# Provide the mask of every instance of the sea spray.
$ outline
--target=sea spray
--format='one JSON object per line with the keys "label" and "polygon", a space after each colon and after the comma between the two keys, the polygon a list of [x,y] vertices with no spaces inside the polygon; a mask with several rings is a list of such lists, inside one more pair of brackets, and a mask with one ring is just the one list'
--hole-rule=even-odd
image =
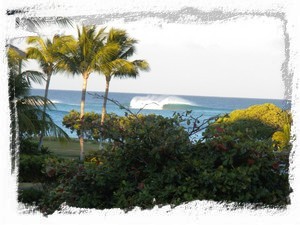
{"label": "sea spray", "polygon": [[62,102],[58,100],[52,100],[51,98],[51,102],[54,104],[61,104]]}
{"label": "sea spray", "polygon": [[145,96],[137,96],[133,97],[130,103],[130,108],[137,109],[142,109],[140,108],[156,110],[161,110],[165,108],[165,106],[171,107],[170,106],[175,109],[177,105],[179,107],[177,108],[182,108],[185,106],[197,106],[197,104],[183,98],[175,96],[154,95],[149,95]]}

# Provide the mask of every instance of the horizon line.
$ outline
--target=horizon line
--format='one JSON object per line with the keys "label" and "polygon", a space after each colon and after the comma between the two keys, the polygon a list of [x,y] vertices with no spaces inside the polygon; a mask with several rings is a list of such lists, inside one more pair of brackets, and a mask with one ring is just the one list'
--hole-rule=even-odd
{"label": "horizon line", "polygon": [[[276,98],[258,97],[245,97],[227,96],[218,96],[200,95],[182,94],[171,94],[153,93],[149,93],[131,92],[126,92],[112,91],[108,92],[111,93],[127,94],[131,94],[154,95],[167,95],[184,96],[199,97],[203,97],[222,98],[228,98],[247,99],[252,99],[271,100],[275,100],[288,101],[292,101],[289,99],[283,99],[285,98],[280,99]],[[76,91],[81,92],[81,90],[61,89],[50,89],[49,87],[49,91]],[[97,92],[104,93],[104,91],[100,91],[91,90],[85,92]],[[37,90],[45,90],[42,88],[32,88],[30,89]]]}

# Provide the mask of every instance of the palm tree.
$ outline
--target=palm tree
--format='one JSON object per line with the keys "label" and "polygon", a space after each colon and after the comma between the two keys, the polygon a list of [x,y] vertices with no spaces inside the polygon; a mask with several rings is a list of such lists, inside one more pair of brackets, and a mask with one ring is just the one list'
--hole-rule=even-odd
{"label": "palm tree", "polygon": [[136,40],[129,37],[125,30],[115,29],[111,28],[109,32],[107,38],[107,44],[117,43],[119,46],[119,50],[114,53],[108,60],[104,61],[100,64],[100,70],[105,77],[106,81],[105,95],[104,95],[102,111],[101,121],[101,125],[103,125],[105,119],[106,111],[106,107],[109,89],[110,82],[113,77],[117,77],[122,78],[127,77],[136,78],[139,74],[139,70],[149,71],[149,66],[146,60],[140,60],[128,61],[127,59],[135,53],[135,45],[137,42]]}
{"label": "palm tree", "polygon": [[[60,54],[61,59],[60,64],[65,70],[70,72],[74,74],[81,74],[83,79],[82,92],[80,108],[80,119],[82,124],[84,121],[84,113],[87,84],[88,79],[91,73],[97,72],[100,65],[102,61],[108,61],[115,52],[119,50],[119,46],[115,43],[112,43],[104,45],[106,35],[104,32],[105,28],[101,29],[97,32],[95,26],[82,26],[82,29],[77,28],[78,32],[78,39],[72,43],[68,44],[69,52],[68,54]],[[83,130],[81,130],[79,135],[80,145],[80,160],[82,161],[84,158],[84,145]]]}
{"label": "palm tree", "polygon": [[19,96],[25,95],[28,91],[28,82],[24,79],[20,79],[22,72],[22,66],[23,62],[26,58],[26,53],[22,51],[18,48],[12,45],[7,45],[8,49],[7,53],[9,77],[8,81],[9,101],[10,116],[11,126],[10,124],[11,130],[11,141],[10,146],[12,163],[11,161],[12,169],[13,172],[15,168],[16,156],[16,152],[18,152],[19,140],[19,125],[17,109],[17,105]]}
{"label": "palm tree", "polygon": [[[45,123],[46,113],[46,101],[48,97],[48,92],[51,78],[52,74],[59,70],[58,62],[57,53],[58,52],[64,53],[66,49],[65,47],[67,42],[73,40],[71,36],[61,36],[55,35],[52,40],[48,39],[44,39],[38,36],[32,36],[27,38],[27,43],[34,46],[27,48],[27,58],[32,59],[36,59],[39,63],[43,71],[46,76],[46,84],[44,96],[43,111],[42,119],[42,123]],[[39,142],[38,149],[40,150],[42,146],[43,142],[43,138],[45,134],[44,128],[41,132]]]}
{"label": "palm tree", "polygon": [[14,172],[15,163],[15,159],[19,141],[19,138],[24,138],[38,133],[42,130],[46,130],[48,134],[60,138],[68,138],[68,136],[61,128],[56,125],[48,114],[45,114],[45,123],[41,123],[42,107],[45,102],[48,108],[52,105],[52,103],[40,96],[34,96],[30,95],[31,82],[36,82],[41,84],[44,79],[44,74],[33,70],[22,71],[22,67],[26,54],[22,51],[14,46],[10,45],[7,51],[9,75],[8,83],[9,91],[9,106],[11,114],[11,133],[12,135],[11,140],[12,170]]}

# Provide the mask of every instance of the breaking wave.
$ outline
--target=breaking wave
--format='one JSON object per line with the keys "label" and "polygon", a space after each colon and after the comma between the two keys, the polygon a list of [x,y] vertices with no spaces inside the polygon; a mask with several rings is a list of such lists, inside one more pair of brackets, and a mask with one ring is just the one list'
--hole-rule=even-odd
{"label": "breaking wave", "polygon": [[130,103],[130,108],[136,109],[140,109],[142,108],[146,109],[159,110],[168,110],[183,109],[187,109],[198,108],[198,106],[194,103],[183,98],[174,96],[153,95],[149,95],[147,96],[137,96],[133,97]]}
{"label": "breaking wave", "polygon": [[52,103],[57,104],[61,104],[62,102],[58,100],[51,100]]}

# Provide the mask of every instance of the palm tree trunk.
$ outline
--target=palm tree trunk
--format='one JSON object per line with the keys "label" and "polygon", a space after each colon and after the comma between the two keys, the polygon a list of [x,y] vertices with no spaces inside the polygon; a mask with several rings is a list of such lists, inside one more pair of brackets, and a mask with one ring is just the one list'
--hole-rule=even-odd
{"label": "palm tree trunk", "polygon": [[47,78],[45,91],[44,98],[43,107],[42,124],[42,128],[40,137],[39,141],[38,150],[41,151],[41,149],[43,142],[43,138],[45,134],[45,120],[46,106],[46,102],[48,97],[48,93],[51,76],[51,73],[49,73],[48,75],[47,73]]}
{"label": "palm tree trunk", "polygon": [[80,109],[81,109],[80,114],[80,116],[81,126],[79,139],[80,143],[80,161],[83,161],[84,159],[84,146],[83,129],[84,116],[85,100],[86,94],[87,82],[89,74],[88,73],[84,73],[83,76],[83,80],[82,93]]}
{"label": "palm tree trunk", "polygon": [[104,123],[106,113],[106,109],[108,94],[109,90],[109,86],[111,77],[109,76],[107,76],[106,79],[106,84],[105,93],[103,101],[102,113],[101,118],[101,127]]}
{"label": "palm tree trunk", "polygon": [[[13,101],[12,105],[10,105],[11,114],[11,132],[12,136],[11,147],[11,170],[12,174],[15,170],[17,162],[17,153],[18,153],[20,148],[19,143],[20,143],[19,136],[19,123],[18,119],[17,102],[15,94],[15,87],[16,89],[15,80],[17,78],[14,78],[14,82],[13,89],[12,93],[10,93]],[[22,59],[19,59],[19,62],[18,75],[21,76],[22,70]]]}

